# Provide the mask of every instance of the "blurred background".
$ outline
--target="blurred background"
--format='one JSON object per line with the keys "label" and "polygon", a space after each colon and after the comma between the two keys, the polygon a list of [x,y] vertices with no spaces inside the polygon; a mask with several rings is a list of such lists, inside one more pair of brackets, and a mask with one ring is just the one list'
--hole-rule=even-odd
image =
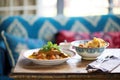
{"label": "blurred background", "polygon": [[4,16],[5,15],[25,15],[29,14],[34,15],[48,17],[53,17],[58,15],[71,16],[82,16],[97,15],[114,14],[120,14],[120,0],[0,0],[0,15]]}

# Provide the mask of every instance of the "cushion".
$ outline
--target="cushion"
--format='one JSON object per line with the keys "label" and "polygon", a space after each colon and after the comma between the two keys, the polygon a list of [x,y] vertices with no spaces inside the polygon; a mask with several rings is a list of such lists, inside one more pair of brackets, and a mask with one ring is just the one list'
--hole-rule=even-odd
{"label": "cushion", "polygon": [[4,54],[4,50],[1,48],[0,49],[0,74],[1,76],[4,72],[3,71],[5,60]]}
{"label": "cushion", "polygon": [[56,36],[56,43],[59,44],[59,43],[64,41],[65,40],[69,42],[76,40],[82,40],[93,39],[93,37],[96,37],[101,38],[108,42],[109,42],[109,47],[107,48],[120,48],[120,31],[116,31],[115,33],[115,31],[107,32],[95,32],[91,33],[79,32],[75,32],[64,30],[62,30],[58,32]]}
{"label": "cushion", "polygon": [[76,40],[85,40],[89,39],[89,33],[84,33],[86,32],[82,33],[84,32],[75,32],[64,30],[62,30],[58,32],[56,36],[56,43],[59,44],[60,42],[64,42],[66,40],[68,42],[70,42]]}
{"label": "cushion", "polygon": [[0,80],[14,80],[14,79],[9,77],[5,75],[1,76],[0,75]]}
{"label": "cushion", "polygon": [[120,48],[120,32],[108,32],[107,35],[109,35],[112,39],[111,38],[111,43],[110,47],[113,48]]}
{"label": "cushion", "polygon": [[64,30],[62,30],[58,32],[55,37],[56,37],[56,40],[55,40],[58,45],[60,42],[64,42],[66,39],[67,42],[71,42],[71,41],[75,40],[74,37],[74,33],[70,31]]}
{"label": "cushion", "polygon": [[10,63],[11,66],[14,67],[16,63],[20,53],[22,50],[32,49],[36,48],[40,48],[46,43],[41,39],[35,39],[25,38],[14,36],[3,31],[2,30],[1,34],[5,44],[8,52],[8,56]]}

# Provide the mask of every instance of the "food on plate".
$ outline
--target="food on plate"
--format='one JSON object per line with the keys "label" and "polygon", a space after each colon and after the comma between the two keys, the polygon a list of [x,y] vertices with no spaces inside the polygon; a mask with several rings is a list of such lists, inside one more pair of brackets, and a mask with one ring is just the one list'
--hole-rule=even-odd
{"label": "food on plate", "polygon": [[50,60],[57,59],[67,58],[70,56],[68,55],[67,54],[62,52],[57,44],[53,44],[53,43],[49,41],[46,45],[42,46],[44,47],[42,48],[37,52],[33,52],[32,55],[29,56],[29,58],[38,59]]}
{"label": "food on plate", "polygon": [[106,46],[107,44],[103,39],[94,37],[93,40],[91,40],[83,44],[79,44],[79,47],[84,48],[100,48]]}

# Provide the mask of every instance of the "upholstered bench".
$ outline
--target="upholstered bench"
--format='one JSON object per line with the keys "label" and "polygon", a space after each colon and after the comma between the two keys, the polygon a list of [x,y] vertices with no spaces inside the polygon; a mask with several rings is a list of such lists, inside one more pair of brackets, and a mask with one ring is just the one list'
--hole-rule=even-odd
{"label": "upholstered bench", "polygon": [[[67,41],[71,41],[79,39],[87,39],[92,37],[98,35],[103,38],[109,40],[109,42],[113,41],[111,42],[115,44],[110,44],[110,47],[117,47],[119,48],[120,46],[118,45],[120,40],[119,41],[120,23],[120,15],[101,15],[99,16],[73,17],[58,16],[54,17],[41,17],[28,15],[26,16],[1,16],[0,19],[0,34],[1,32],[0,39],[0,64],[0,77],[4,79],[1,80],[3,80],[8,77],[3,77],[8,75],[12,67],[14,67],[17,61],[18,56],[19,58],[19,52],[20,54],[21,50],[29,49],[38,48],[42,47],[47,41],[51,41],[57,43],[58,43],[66,39]],[[68,31],[67,34],[66,36],[66,33],[62,33],[62,30],[70,31],[70,35]],[[101,32],[99,33],[94,33],[96,32]],[[107,38],[110,37],[110,40]],[[111,33],[106,33],[109,32]],[[115,34],[116,36],[113,35]],[[104,35],[105,33],[105,37]],[[69,39],[68,37],[69,35]],[[9,77],[8,79],[10,79]],[[71,33],[72,32],[74,33]],[[73,36],[75,37],[72,37]],[[112,35],[112,38],[111,37]]]}

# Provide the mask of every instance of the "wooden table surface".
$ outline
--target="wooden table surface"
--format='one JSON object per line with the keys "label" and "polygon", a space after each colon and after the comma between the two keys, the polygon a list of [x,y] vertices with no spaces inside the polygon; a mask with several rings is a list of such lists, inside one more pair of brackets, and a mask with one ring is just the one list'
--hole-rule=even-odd
{"label": "wooden table surface", "polygon": [[[77,55],[70,59],[66,62],[62,64],[53,66],[44,66],[35,64],[23,57],[22,53],[19,57],[19,58],[16,65],[13,69],[10,75],[10,77],[15,79],[22,80],[30,80],[28,79],[35,80],[57,80],[55,79],[60,80],[120,80],[120,67],[117,67],[114,71],[113,69],[112,73],[98,73],[96,72],[92,73],[88,73],[86,69],[86,66],[93,61],[88,60],[82,60],[80,56],[78,55]],[[120,52],[120,49],[114,49],[117,51],[119,50]],[[109,51],[113,49],[107,49]]]}

